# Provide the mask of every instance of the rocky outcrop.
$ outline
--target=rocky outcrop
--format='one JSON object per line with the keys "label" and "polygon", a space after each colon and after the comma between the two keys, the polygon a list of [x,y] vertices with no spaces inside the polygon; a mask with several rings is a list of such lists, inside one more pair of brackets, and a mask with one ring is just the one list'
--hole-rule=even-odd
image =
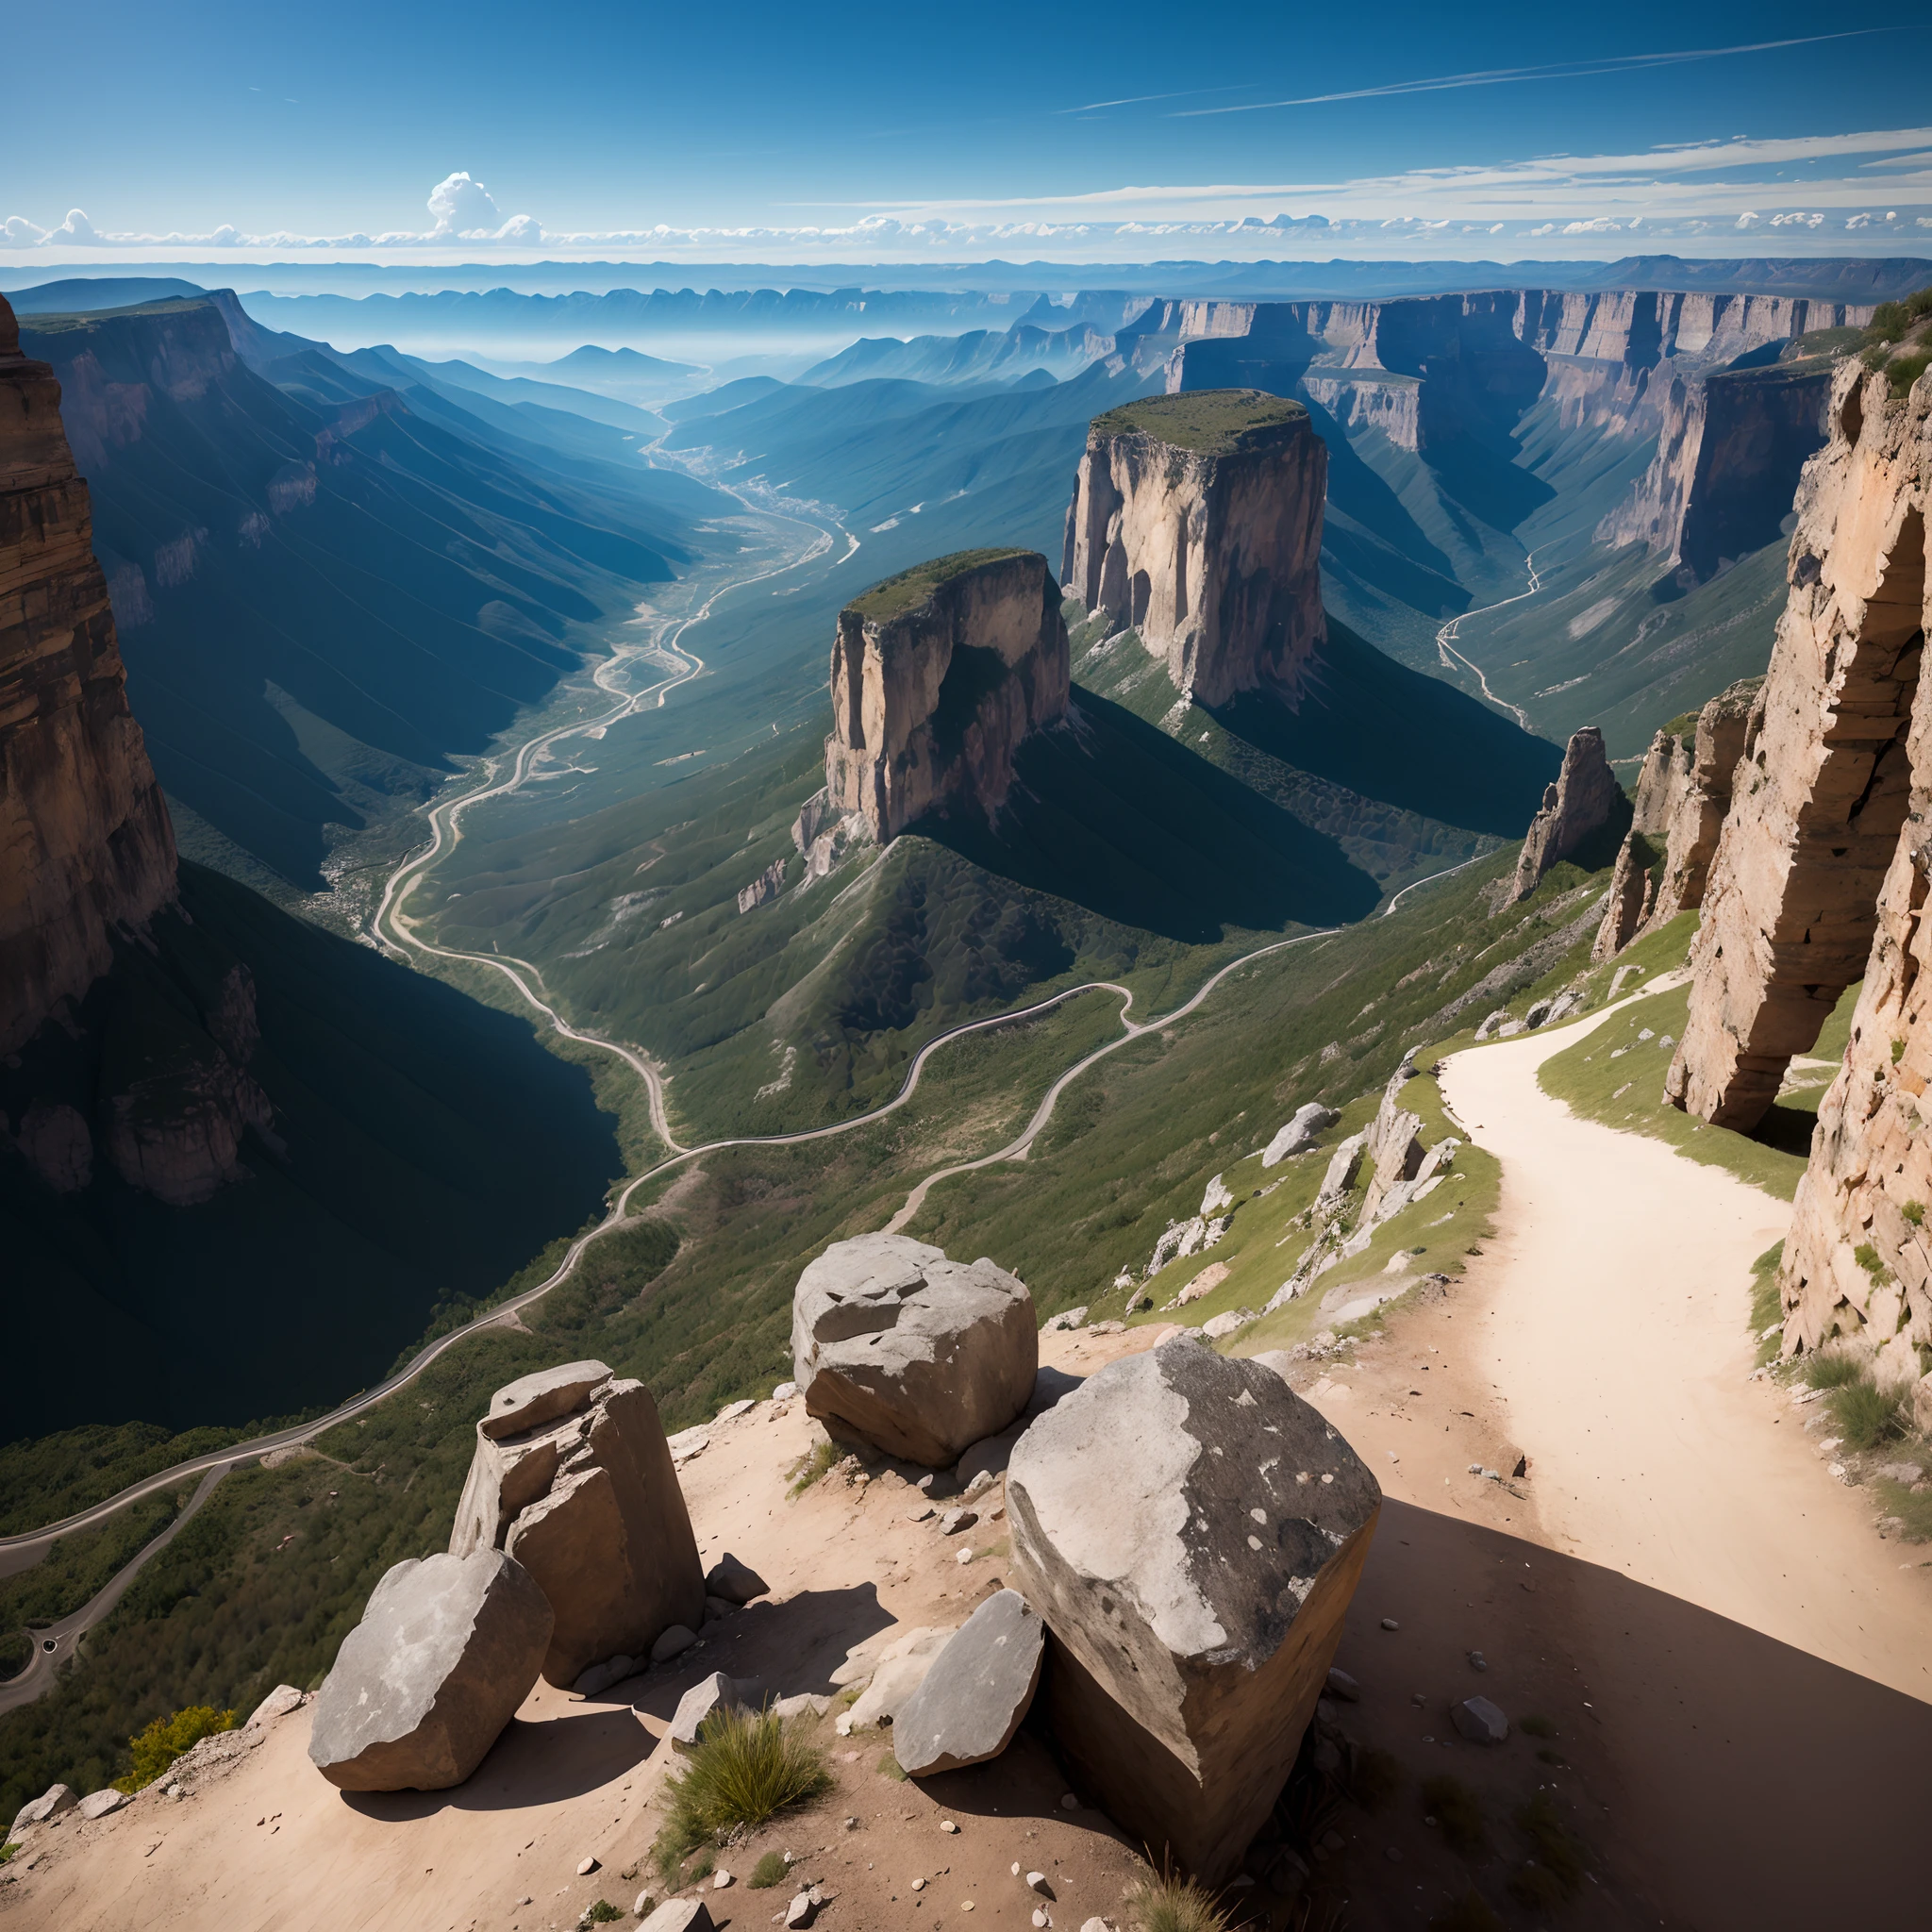
{"label": "rocky outcrop", "polygon": [[1743,749],[1752,705],[1764,679],[1755,677],[1735,683],[1704,706],[1689,734],[1659,730],[1644,758],[1634,798],[1632,825],[1618,858],[1603,922],[1592,949],[1593,961],[1611,958],[1641,933],[1702,905],[1708,871],[1730,802],[1733,774]]}
{"label": "rocky outcrop", "polygon": [[1223,1357],[1185,1335],[1106,1366],[1030,1427],[1015,1450],[1006,1484],[1016,1576],[1051,1633],[1046,1693],[1056,1745],[1108,1813],[1159,1860],[1163,1852],[1211,1885],[1227,1877],[1283,1788],[1328,1672],[1380,1507],[1379,1486],[1343,1439],[1266,1366]]}
{"label": "rocky outcrop", "polygon": [[1557,780],[1546,789],[1543,801],[1528,830],[1506,905],[1528,898],[1553,865],[1575,855],[1627,815],[1629,807],[1608,763],[1599,727],[1585,726],[1571,737]]}
{"label": "rocky outcrop", "polygon": [[1322,1132],[1339,1123],[1340,1113],[1319,1103],[1311,1102],[1303,1105],[1274,1137],[1263,1151],[1261,1165],[1267,1170],[1316,1144]]}
{"label": "rocky outcrop", "polygon": [[1021,1593],[1007,1588],[987,1598],[936,1655],[919,1687],[897,1711],[892,1727],[894,1756],[902,1770],[911,1776],[926,1776],[991,1760],[1005,1752],[1029,1709],[1040,1681],[1044,1655],[1044,1625]]}
{"label": "rocky outcrop", "polygon": [[551,1635],[552,1610],[543,1593],[518,1562],[487,1548],[462,1557],[447,1554],[403,1561],[387,1572],[342,1645],[317,1696],[308,1754],[325,1777],[344,1790],[442,1790],[464,1782],[477,1767],[533,1685]]}
{"label": "rocky outcrop", "polygon": [[[1912,727],[1925,619],[1925,384],[1894,402],[1882,376],[1847,363],[1834,387],[1833,440],[1806,471],[1788,562],[1789,593],[1765,685],[1751,712],[1731,801],[1705,895],[1689,1018],[1667,1080],[1668,1097],[1708,1121],[1748,1131],[1773,1103],[1791,1056],[1807,1050],[1844,989],[1863,976],[1874,1000],[1874,939],[1901,945],[1916,912],[1921,759]],[[1868,1130],[1833,1112],[1840,1130],[1862,1145]],[[1821,1108],[1819,1147],[1829,1148],[1834,1130]]]}
{"label": "rocky outcrop", "polygon": [[1728,564],[1776,541],[1804,463],[1825,441],[1832,363],[1827,356],[1788,364],[1714,373],[1697,379],[1673,378],[1666,388],[1657,456],[1628,499],[1604,519],[1595,532],[1597,540],[1616,546],[1639,541],[1675,568],[1685,588],[1707,581]]}
{"label": "rocky outcrop", "polygon": [[553,1607],[556,1622],[541,1664],[545,1681],[567,1690],[591,1666],[616,1657],[641,1657],[673,1626],[697,1627],[704,1615],[705,1582],[687,1509],[655,1402],[642,1382],[614,1377],[606,1365],[591,1360],[540,1373],[498,1390],[477,1429],[473,1462],[457,1512],[449,1550],[458,1557],[491,1548],[505,1551],[524,1566]]}
{"label": "rocky outcrop", "polygon": [[1319,572],[1327,454],[1301,405],[1248,389],[1143,398],[1092,422],[1068,516],[1062,572],[1068,589],[1091,610],[1105,608],[1120,625],[1133,625],[1150,654],[1164,660],[1176,691],[1206,706],[1224,703],[1238,691],[1265,688],[1294,693],[1311,655],[1325,639]]}
{"label": "rocky outcrop", "polygon": [[0,1054],[22,1045],[63,1000],[77,1001],[110,964],[113,935],[143,923],[175,892],[175,852],[166,807],[128,704],[108,588],[92,551],[91,501],[62,426],[61,393],[48,364],[23,357],[12,309],[0,298]]}
{"label": "rocky outcrop", "polygon": [[791,1342],[794,1374],[810,1414],[836,1435],[931,1468],[950,1466],[973,1444],[1001,1432],[1020,1415],[1035,1393],[1039,1342],[1032,1299],[1024,1284],[985,1257],[966,1265],[950,1260],[941,1249],[901,1236],[878,1234],[835,1243],[803,1271],[794,1293]]}
{"label": "rocky outcrop", "polygon": [[832,812],[860,816],[875,839],[886,841],[926,813],[958,806],[991,817],[1003,808],[1013,782],[1015,755],[1025,738],[1065,715],[1070,691],[1069,651],[1059,592],[1040,553],[973,550],[926,563],[878,585],[841,612],[830,668],[835,728],[826,741],[827,800]]}
{"label": "rocky outcrop", "polygon": [[1706,1118],[1749,1125],[1770,1105],[1790,1055],[1807,1050],[1845,986],[1862,978],[1842,1066],[1823,1099],[1780,1268],[1787,1355],[1834,1342],[1856,1355],[1881,1388],[1909,1396],[1908,1413],[1921,1428],[1932,1427],[1932,1388],[1921,1372],[1932,1337],[1932,1247],[1924,1222],[1932,1195],[1932,924],[1924,916],[1932,874],[1932,719],[1918,680],[1926,618],[1926,507],[1932,489],[1932,384],[1921,379],[1904,399],[1890,396],[1885,377],[1851,365],[1834,388],[1833,441],[1807,472],[1790,552],[1789,600],[1707,891],[1689,1022],[1669,1078],[1673,1097]]}

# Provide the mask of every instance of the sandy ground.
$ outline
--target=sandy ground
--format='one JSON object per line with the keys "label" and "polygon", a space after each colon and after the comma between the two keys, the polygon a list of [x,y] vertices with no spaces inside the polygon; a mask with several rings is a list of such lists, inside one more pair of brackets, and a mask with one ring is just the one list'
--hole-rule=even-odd
{"label": "sandy ground", "polygon": [[[1381,1808],[1341,1807],[1315,1875],[1311,1925],[1418,1928],[1474,1887],[1516,1932],[1553,1922],[1510,1897],[1536,1851],[1520,1824],[1526,1803],[1551,1801],[1583,1850],[1585,1875],[1559,1921],[1576,1932],[1635,1925],[1762,1931],[1924,1917],[1923,1827],[1932,1575],[1877,1536],[1861,1495],[1837,1483],[1770,1384],[1749,1382],[1749,1262],[1784,1230],[1785,1206],[1651,1141],[1576,1120],[1535,1085],[1535,1067],[1576,1030],[1469,1053],[1445,1070],[1444,1093],[1474,1136],[1505,1163],[1497,1235],[1458,1283],[1394,1311],[1384,1335],[1342,1359],[1299,1363],[1292,1377],[1376,1469],[1388,1499],[1338,1657],[1363,1693],[1337,1715],[1400,1774]],[[540,1688],[470,1785],[454,1793],[346,1799],[307,1762],[308,1712],[293,1713],[180,1801],[153,1789],[114,1818],[36,1832],[0,1887],[0,1928],[411,1928],[411,1932],[563,1932],[598,1897],[628,1908],[645,1887],[672,1752],[659,1741],[680,1691],[715,1667],[787,1691],[823,1690],[848,1649],[899,1626],[955,1624],[1005,1578],[1006,1537],[991,1514],[956,1541],[908,1519],[916,1492],[890,1468],[859,1486],[834,1474],[794,1502],[785,1485],[809,1428],[796,1402],[720,1425],[682,1476],[706,1558],[728,1548],[761,1571],[774,1596],[705,1630],[703,1648],[588,1703]],[[838,1791],[724,1856],[739,1883],[705,1896],[719,1925],[766,1926],[789,1895],[742,1883],[760,1850],[785,1848],[833,1894],[822,1925],[913,1928],[965,1907],[1020,1927],[1041,1907],[1009,1867],[1049,1874],[1053,1925],[1122,1913],[1138,1861],[1098,1812],[1060,1808],[1066,1780],[1030,1728],[999,1763],[916,1787],[877,1771],[889,1736],[838,1737],[824,1724]],[[1042,1336],[1042,1361],[1079,1374],[1158,1338],[1146,1328],[1126,1336]],[[1487,1843],[1458,1855],[1432,1816],[1441,1777],[1457,1778],[1482,1811]],[[1509,1742],[1488,1750],[1456,1737],[1449,1707],[1480,1691],[1512,1717]]]}

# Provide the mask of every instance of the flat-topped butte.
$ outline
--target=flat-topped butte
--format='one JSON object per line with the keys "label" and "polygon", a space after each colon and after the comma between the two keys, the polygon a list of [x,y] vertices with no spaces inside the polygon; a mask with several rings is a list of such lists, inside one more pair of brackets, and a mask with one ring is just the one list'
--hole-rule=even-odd
{"label": "flat-topped butte", "polygon": [[869,622],[885,622],[903,615],[929,601],[936,591],[945,584],[974,570],[992,563],[1033,554],[1022,548],[983,548],[959,552],[925,561],[878,583],[845,607],[845,612]]}
{"label": "flat-topped butte", "polygon": [[1258,434],[1307,420],[1308,412],[1302,403],[1252,390],[1233,389],[1150,396],[1123,406],[1092,420],[1091,437],[1143,433],[1169,445],[1207,455],[1226,455],[1241,450],[1259,439]]}

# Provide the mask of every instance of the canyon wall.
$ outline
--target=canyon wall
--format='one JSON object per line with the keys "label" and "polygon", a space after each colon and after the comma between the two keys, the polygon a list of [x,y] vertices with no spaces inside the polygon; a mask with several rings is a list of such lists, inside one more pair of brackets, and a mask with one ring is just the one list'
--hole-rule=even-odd
{"label": "canyon wall", "polygon": [[1630,497],[1597,526],[1596,538],[1614,546],[1638,541],[1676,566],[1686,588],[1708,580],[1728,564],[1777,540],[1802,463],[1826,441],[1832,365],[1828,356],[1788,365],[1713,373],[1698,380],[1674,376],[1666,389],[1657,456]]}
{"label": "canyon wall", "polygon": [[1806,470],[1788,564],[1789,593],[1764,689],[1752,711],[1731,803],[1707,888],[1689,1022],[1666,1082],[1669,1097],[1715,1124],[1749,1130],[1773,1103],[1791,1056],[1807,1050],[1845,988],[1881,968],[1869,965],[1883,893],[1908,895],[1885,917],[1911,922],[1914,841],[1924,837],[1914,721],[1924,619],[1924,386],[1892,400],[1885,378],[1850,360],[1835,378],[1831,441]]}
{"label": "canyon wall", "polygon": [[1238,691],[1268,688],[1293,694],[1308,658],[1325,639],[1319,564],[1328,455],[1302,405],[1246,390],[1147,398],[1099,417],[1091,424],[1067,519],[1063,575],[1069,592],[1138,630],[1144,648],[1164,661],[1176,691],[1205,706],[1224,703]]}
{"label": "canyon wall", "polygon": [[62,1000],[77,1000],[110,963],[115,932],[145,922],[175,891],[175,856],[166,807],[128,703],[107,584],[92,550],[91,500],[61,424],[61,391],[47,364],[23,357],[12,309],[0,298],[0,1054],[19,1047]]}
{"label": "canyon wall", "polygon": [[1026,736],[1065,715],[1071,666],[1059,589],[1038,552],[974,551],[928,562],[874,588],[841,611],[831,657],[834,731],[826,741],[827,792],[833,808],[860,816],[882,842],[927,812],[958,803],[991,817],[1004,806],[1013,779],[1015,754]]}
{"label": "canyon wall", "polygon": [[1568,742],[1558,778],[1546,788],[1543,800],[1528,829],[1507,897],[1498,906],[1516,903],[1531,895],[1552,866],[1564,859],[1584,855],[1612,828],[1621,833],[1629,808],[1607,758],[1600,729],[1592,724],[1574,733]]}

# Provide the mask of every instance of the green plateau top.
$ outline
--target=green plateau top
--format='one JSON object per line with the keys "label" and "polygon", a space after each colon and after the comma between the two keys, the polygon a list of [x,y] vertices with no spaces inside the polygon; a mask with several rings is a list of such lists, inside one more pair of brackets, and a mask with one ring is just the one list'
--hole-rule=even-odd
{"label": "green plateau top", "polygon": [[1254,390],[1232,389],[1147,396],[1094,418],[1091,430],[1103,435],[1143,433],[1173,446],[1209,455],[1230,454],[1249,445],[1252,432],[1269,430],[1308,419],[1304,404]]}
{"label": "green plateau top", "polygon": [[170,298],[119,308],[68,313],[30,314],[18,318],[22,331],[40,334],[54,334],[92,330],[105,324],[131,318],[185,313],[213,307],[206,296]]}
{"label": "green plateau top", "polygon": [[927,602],[941,586],[982,566],[1008,558],[1039,555],[1021,548],[984,548],[959,552],[922,563],[878,583],[847,605],[844,611],[868,621],[882,622],[900,616]]}

